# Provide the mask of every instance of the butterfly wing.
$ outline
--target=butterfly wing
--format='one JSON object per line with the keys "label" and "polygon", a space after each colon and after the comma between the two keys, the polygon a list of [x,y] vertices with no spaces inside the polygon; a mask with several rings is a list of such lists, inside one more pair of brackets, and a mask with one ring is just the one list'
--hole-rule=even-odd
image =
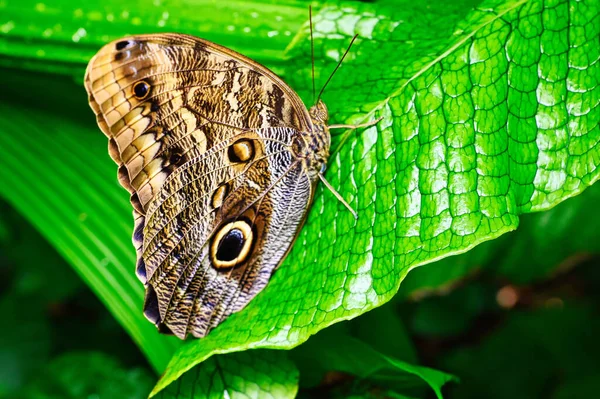
{"label": "butterfly wing", "polygon": [[290,149],[293,138],[303,131],[311,131],[312,125],[307,110],[295,93],[269,70],[240,55],[218,45],[186,35],[162,34],[134,36],[108,44],[90,61],[86,72],[85,85],[100,128],[109,137],[109,153],[119,166],[119,181],[131,194],[135,223],[133,239],[138,259],[137,274],[147,287],[145,312],[149,319],[183,338],[189,332],[196,336],[203,336],[229,314],[240,309],[265,286],[273,271],[285,255],[301,223],[312,196],[312,182]]}
{"label": "butterfly wing", "polygon": [[311,182],[302,167],[280,141],[272,141],[268,138],[279,132],[283,139],[292,133],[282,128],[259,130],[257,138],[251,139],[255,149],[254,161],[232,168],[227,148],[198,158],[184,165],[169,176],[157,198],[152,202],[147,214],[143,258],[146,263],[149,286],[154,288],[157,308],[146,307],[147,316],[156,322],[165,325],[179,337],[191,332],[196,336],[203,336],[231,313],[242,308],[264,287],[291,244],[303,219],[311,194]]}

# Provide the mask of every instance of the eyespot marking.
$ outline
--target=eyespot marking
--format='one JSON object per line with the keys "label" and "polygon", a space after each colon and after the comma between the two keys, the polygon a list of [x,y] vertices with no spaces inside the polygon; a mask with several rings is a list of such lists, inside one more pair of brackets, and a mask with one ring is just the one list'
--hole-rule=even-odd
{"label": "eyespot marking", "polygon": [[123,50],[124,49],[129,46],[129,45],[133,43],[127,40],[123,40],[125,41],[120,41],[116,43],[115,47],[117,51]]}
{"label": "eyespot marking", "polygon": [[250,140],[246,139],[240,139],[231,145],[228,149],[228,157],[231,162],[236,163],[242,163],[250,161],[254,156],[255,151],[254,147],[254,143]]}
{"label": "eyespot marking", "polygon": [[133,93],[138,100],[142,100],[147,97],[150,91],[150,85],[146,82],[142,80],[134,84],[133,89]]}
{"label": "eyespot marking", "polygon": [[182,165],[185,161],[185,159],[182,153],[177,151],[175,151],[170,155],[169,160],[169,165],[174,166],[178,166]]}
{"label": "eyespot marking", "polygon": [[213,209],[217,209],[221,207],[230,190],[229,183],[225,183],[221,184],[214,192],[211,200],[211,204],[213,208]]}
{"label": "eyespot marking", "polygon": [[214,267],[218,269],[226,269],[242,265],[245,260],[249,257],[254,239],[255,239],[253,230],[246,220],[239,220],[224,224],[217,232],[211,244],[211,258]]}

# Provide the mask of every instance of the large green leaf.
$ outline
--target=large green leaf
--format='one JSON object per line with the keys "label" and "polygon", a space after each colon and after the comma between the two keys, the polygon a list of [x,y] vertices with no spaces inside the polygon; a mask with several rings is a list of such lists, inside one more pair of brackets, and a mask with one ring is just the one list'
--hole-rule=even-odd
{"label": "large green leaf", "polygon": [[[358,315],[391,299],[409,269],[449,255],[460,253],[517,227],[519,213],[545,210],[582,191],[598,178],[600,119],[600,43],[600,5],[594,2],[544,4],[534,1],[485,2],[459,22],[455,33],[443,40],[426,35],[409,40],[404,23],[410,17],[397,6],[382,9],[392,15],[378,15],[379,3],[324,10],[315,20],[317,38],[326,30],[343,37],[371,26],[357,56],[342,68],[349,71],[337,78],[339,89],[329,91],[339,102],[328,101],[336,119],[340,109],[360,106],[372,118],[385,117],[378,126],[355,135],[331,161],[327,176],[360,213],[357,221],[328,193],[319,191],[307,222],[290,255],[263,294],[205,339],[187,344],[177,352],[155,390],[160,390],[184,371],[213,353],[255,347],[293,347],[329,324]],[[340,54],[339,42],[317,41],[317,54]],[[444,2],[437,11],[444,12]]]}
{"label": "large green leaf", "polygon": [[[155,328],[146,321],[140,311],[143,301],[143,288],[131,270],[135,257],[131,250],[130,240],[131,228],[129,220],[131,211],[127,200],[115,186],[114,167],[107,162],[102,162],[101,152],[105,146],[104,139],[88,126],[41,110],[32,111],[25,107],[0,101],[0,147],[4,153],[0,166],[0,193],[25,215],[73,266],[111,311],[145,353],[149,360],[157,370],[162,369],[179,343],[175,338],[158,335]],[[38,79],[35,83],[51,90],[56,86]],[[89,147],[97,149],[90,157]],[[28,88],[24,82],[21,88]],[[10,95],[10,88],[4,92]]]}
{"label": "large green leaf", "polygon": [[162,399],[219,399],[228,398],[232,399],[255,398],[291,399],[295,398],[298,390],[298,371],[285,352],[264,350],[255,350],[213,357],[185,374],[174,384],[157,396]]}
{"label": "large green leaf", "polygon": [[[578,193],[597,179],[599,162],[600,76],[599,52],[600,6],[594,0],[545,2],[529,1],[457,2],[404,2],[350,3],[322,8],[315,17],[317,71],[325,71],[337,60],[352,33],[363,36],[325,94],[334,123],[384,116],[378,127],[355,133],[331,160],[327,177],[359,212],[358,222],[328,193],[320,189],[306,224],[290,255],[262,294],[204,339],[185,344],[170,363],[156,391],[213,354],[259,347],[291,348],[326,326],[358,315],[391,299],[409,269],[464,250],[516,228],[520,213],[545,210]],[[102,139],[90,117],[83,122],[78,114],[86,101],[82,90],[67,89],[60,98],[61,84],[27,78],[12,87],[0,105],[0,148],[7,148],[0,167],[0,193],[32,221],[86,279],[158,369],[174,348],[173,341],[159,336],[140,314],[142,290],[132,274],[133,250],[129,242],[131,219],[125,193],[119,189]],[[28,62],[39,46],[63,44],[53,60],[60,64],[86,51],[85,40],[48,42],[42,32],[33,39],[2,20],[2,64],[39,70],[39,60]],[[246,29],[224,30],[221,43],[243,50],[256,44],[256,58],[280,70],[307,97],[309,72],[307,31],[302,31],[289,46],[290,60],[275,61],[277,50],[263,57],[258,39],[238,46]],[[85,14],[86,32],[96,31],[92,44],[134,30],[130,21],[115,25]],[[269,4],[273,17],[245,27],[267,26],[260,36],[277,30],[277,6],[282,14],[307,6],[289,3],[285,6]],[[36,9],[33,2],[21,9],[5,2],[12,13],[2,13],[2,18],[25,20]],[[223,24],[225,17],[208,12],[205,17],[185,11],[178,14],[182,20],[201,18]],[[78,13],[66,2],[58,18]],[[206,26],[187,26],[186,32],[201,34],[207,30]],[[116,10],[122,5],[115,2],[95,8]],[[130,12],[144,14],[140,3],[134,3]],[[70,73],[81,74],[81,58]],[[27,100],[19,105],[12,103],[18,95]],[[307,18],[295,13],[297,25]],[[22,38],[23,52],[13,45]],[[185,3],[173,3],[172,11]],[[323,82],[326,72],[316,76]]]}

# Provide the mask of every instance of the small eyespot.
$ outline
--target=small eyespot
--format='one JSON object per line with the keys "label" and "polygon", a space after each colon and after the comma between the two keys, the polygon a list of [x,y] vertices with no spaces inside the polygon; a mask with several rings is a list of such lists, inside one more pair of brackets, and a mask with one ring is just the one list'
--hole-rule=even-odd
{"label": "small eyespot", "polygon": [[135,96],[138,100],[142,100],[143,99],[147,96],[150,91],[150,86],[147,82],[143,81],[138,81],[133,87],[133,91]]}
{"label": "small eyespot", "polygon": [[114,59],[116,61],[118,61],[122,59],[124,54],[121,52],[119,52],[115,54]]}
{"label": "small eyespot", "polygon": [[182,164],[184,160],[184,158],[182,154],[178,152],[174,152],[170,157],[169,160],[169,164],[178,166]]}
{"label": "small eyespot", "polygon": [[213,209],[217,209],[221,207],[227,196],[230,190],[230,186],[229,183],[225,182],[218,187],[217,188],[214,192],[212,197],[211,202]]}
{"label": "small eyespot", "polygon": [[236,163],[247,162],[251,160],[254,156],[254,145],[252,141],[247,139],[240,139],[231,145],[228,149],[228,157],[231,162]]}
{"label": "small eyespot", "polygon": [[160,107],[159,106],[156,102],[152,102],[151,107],[151,112],[156,112],[158,111]]}
{"label": "small eyespot", "polygon": [[131,42],[127,40],[125,40],[123,41],[117,42],[115,46],[116,50],[119,51],[127,47],[131,44]]}

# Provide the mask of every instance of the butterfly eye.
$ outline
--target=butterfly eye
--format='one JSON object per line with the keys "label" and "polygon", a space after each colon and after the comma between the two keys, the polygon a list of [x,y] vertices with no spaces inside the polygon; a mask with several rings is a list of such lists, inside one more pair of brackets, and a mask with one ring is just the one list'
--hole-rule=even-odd
{"label": "butterfly eye", "polygon": [[222,226],[218,231],[211,245],[211,252],[213,264],[217,269],[229,268],[241,265],[249,256],[254,236],[252,229],[247,221],[241,220],[228,223]]}
{"label": "butterfly eye", "polygon": [[325,172],[327,168],[326,162],[325,164],[324,162],[321,166],[320,170],[320,174],[322,174],[322,176]]}

